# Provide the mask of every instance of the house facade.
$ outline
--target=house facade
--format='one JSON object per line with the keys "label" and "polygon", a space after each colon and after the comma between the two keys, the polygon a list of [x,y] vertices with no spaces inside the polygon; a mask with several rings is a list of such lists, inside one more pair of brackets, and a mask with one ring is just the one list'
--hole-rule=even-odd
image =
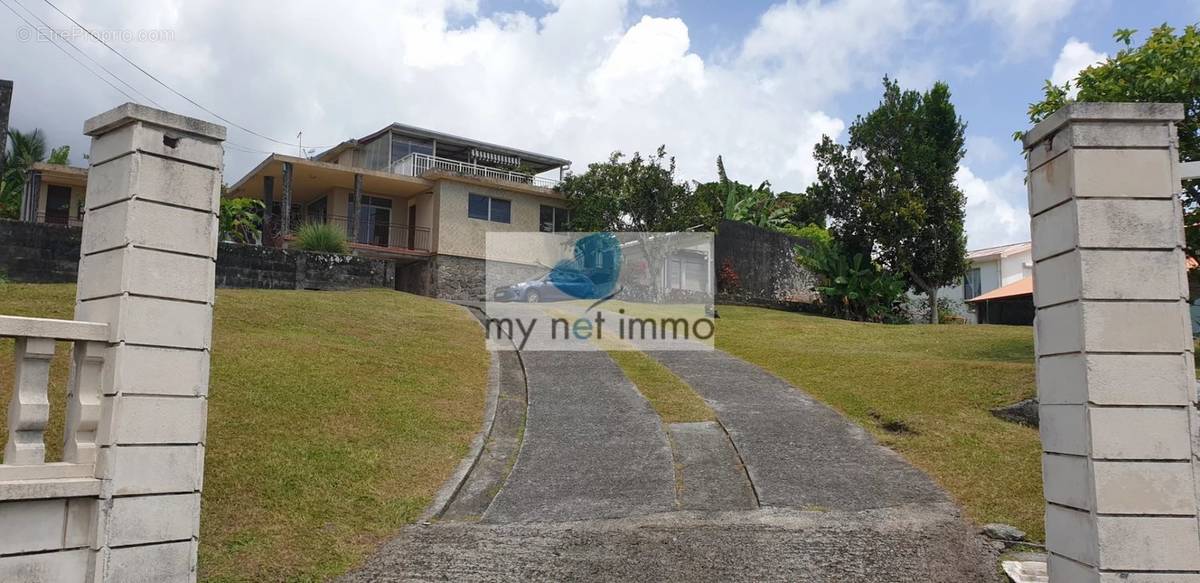
{"label": "house facade", "polygon": [[[555,232],[567,229],[568,213],[565,199],[555,189],[569,160],[400,124],[393,124],[362,138],[344,142],[311,159],[272,154],[229,188],[224,196],[254,198],[265,202],[264,244],[283,247],[294,244],[293,231],[303,223],[328,223],[345,229],[353,253],[395,259],[399,289],[449,299],[478,299],[486,295],[484,263],[487,232]],[[513,277],[538,274],[538,265],[515,265]]]}
{"label": "house facade", "polygon": [[970,302],[975,298],[1004,287],[1013,285],[1032,276],[1032,259],[1031,246],[1029,242],[1012,244],[973,250],[966,255],[970,265],[963,281],[956,285],[939,288],[939,296],[949,299],[956,314],[968,322],[974,323],[979,322],[976,302]]}
{"label": "house facade", "polygon": [[32,165],[27,175],[20,207],[19,219],[23,221],[78,226],[82,224],[88,170],[84,168],[38,162]]}

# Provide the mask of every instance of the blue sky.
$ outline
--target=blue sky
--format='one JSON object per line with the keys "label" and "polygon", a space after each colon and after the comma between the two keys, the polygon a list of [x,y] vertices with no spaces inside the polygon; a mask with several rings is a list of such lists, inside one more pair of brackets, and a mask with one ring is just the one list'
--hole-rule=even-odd
{"label": "blue sky", "polygon": [[[153,40],[115,39],[112,44],[179,91],[239,124],[288,144],[302,131],[305,145],[328,145],[398,121],[568,157],[577,171],[615,151],[649,150],[666,143],[685,179],[712,180],[716,155],[723,155],[734,177],[749,183],[769,179],[779,189],[801,190],[816,174],[810,148],[825,133],[844,139],[844,128],[878,102],[880,76],[890,74],[906,87],[924,88],[936,80],[947,80],[968,130],[968,154],[958,179],[968,198],[968,235],[971,248],[1020,240],[1028,237],[1020,152],[1010,135],[1026,125],[1025,110],[1050,76],[1065,77],[1117,48],[1110,35],[1118,28],[1148,29],[1164,22],[1180,27],[1200,19],[1200,1],[1034,0],[820,0],[793,1],[643,0],[363,0],[341,4],[300,0],[280,12],[267,3],[214,0],[60,1],[59,6],[96,31],[167,31]],[[79,164],[87,142],[78,132],[85,118],[128,100],[47,42],[21,40],[24,23],[0,6],[0,54],[0,74],[15,80],[13,126],[45,128],[52,143],[71,143]],[[212,120],[212,116],[166,91],[87,38],[74,37],[74,45],[164,108]],[[233,183],[271,151],[295,153],[299,150],[231,127],[225,181]],[[70,31],[70,25],[42,3],[29,0],[24,17]]]}

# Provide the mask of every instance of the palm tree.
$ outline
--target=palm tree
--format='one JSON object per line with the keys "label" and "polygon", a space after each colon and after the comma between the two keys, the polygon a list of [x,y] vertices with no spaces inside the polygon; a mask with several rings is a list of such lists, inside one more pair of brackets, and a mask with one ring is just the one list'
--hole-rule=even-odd
{"label": "palm tree", "polygon": [[3,170],[0,180],[0,218],[18,219],[21,197],[27,173],[33,163],[44,161],[47,153],[44,133],[39,128],[29,132],[22,132],[16,129],[9,129],[7,137],[11,145],[6,151],[4,159],[0,165]]}

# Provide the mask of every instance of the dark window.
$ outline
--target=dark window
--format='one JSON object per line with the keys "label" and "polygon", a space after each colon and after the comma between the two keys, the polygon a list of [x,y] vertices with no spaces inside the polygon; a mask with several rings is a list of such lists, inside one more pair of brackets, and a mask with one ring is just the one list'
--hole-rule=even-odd
{"label": "dark window", "polygon": [[547,205],[540,205],[539,222],[539,230],[542,232],[564,232],[568,230],[569,226],[570,215],[567,209],[560,208]]}
{"label": "dark window", "polygon": [[488,197],[474,194],[469,194],[468,214],[469,218],[485,220],[489,220],[489,201]]}
{"label": "dark window", "polygon": [[484,220],[489,220],[493,222],[506,223],[511,223],[511,201],[504,199],[495,198],[474,194],[469,194],[468,213],[469,218]]}
{"label": "dark window", "polygon": [[964,279],[964,299],[969,300],[981,294],[981,268],[972,268],[967,273]]}
{"label": "dark window", "polygon": [[502,223],[511,223],[511,201],[502,199],[491,198],[491,221]]}

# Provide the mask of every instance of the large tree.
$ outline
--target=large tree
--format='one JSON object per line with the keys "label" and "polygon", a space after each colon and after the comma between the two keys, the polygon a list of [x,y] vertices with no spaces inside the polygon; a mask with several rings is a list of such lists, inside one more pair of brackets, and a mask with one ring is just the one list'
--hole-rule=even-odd
{"label": "large tree", "polygon": [[[1114,32],[1114,39],[1123,46],[1115,56],[1081,71],[1076,78],[1059,85],[1045,81],[1043,100],[1030,104],[1029,120],[1036,124],[1071,101],[1092,102],[1156,102],[1185,104],[1185,119],[1177,125],[1180,155],[1183,161],[1200,160],[1200,32],[1195,24],[1187,26],[1177,36],[1175,29],[1164,24],[1152,30],[1142,45],[1133,47],[1134,29],[1122,29]],[[1187,224],[1196,225],[1200,220],[1200,181],[1189,181],[1184,186],[1182,201],[1188,217]],[[1200,228],[1189,228],[1186,233],[1189,250],[1193,255],[1200,251]],[[1017,132],[1015,137],[1020,138],[1022,132]]]}
{"label": "large tree", "polygon": [[900,89],[898,83],[885,77],[883,98],[878,107],[865,116],[858,116],[849,129],[849,142],[842,146],[825,135],[813,151],[818,164],[818,178],[808,193],[822,204],[832,221],[831,230],[849,254],[862,253],[905,278],[908,284],[929,296],[931,321],[937,323],[937,289],[960,279],[966,271],[965,197],[954,181],[964,150],[965,123],[957,116],[947,84],[939,82],[926,92]]}
{"label": "large tree", "polygon": [[9,129],[7,138],[10,142],[10,147],[5,150],[5,158],[0,166],[3,170],[3,174],[0,178],[0,218],[16,219],[19,215],[21,195],[24,187],[27,172],[33,163],[45,161],[47,153],[47,147],[43,132],[39,128],[29,132],[22,132],[16,129]]}

